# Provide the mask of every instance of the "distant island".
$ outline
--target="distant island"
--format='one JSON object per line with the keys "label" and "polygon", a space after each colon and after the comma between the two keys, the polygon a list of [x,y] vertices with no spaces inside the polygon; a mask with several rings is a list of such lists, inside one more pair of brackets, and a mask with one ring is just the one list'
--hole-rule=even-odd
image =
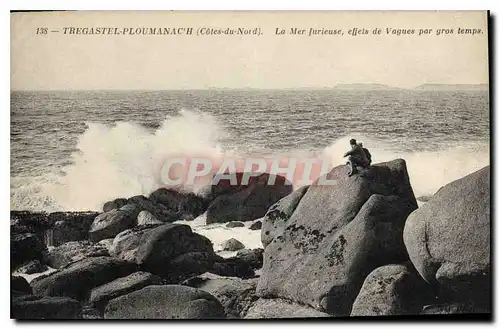
{"label": "distant island", "polygon": [[338,84],[333,87],[333,89],[348,90],[400,90],[404,88],[401,88],[390,86],[384,84],[372,83],[352,83],[348,84]]}
{"label": "distant island", "polygon": [[466,90],[474,91],[483,90],[487,91],[489,89],[489,85],[487,84],[435,84],[427,83],[418,86],[413,89],[418,90],[449,90],[468,91]]}

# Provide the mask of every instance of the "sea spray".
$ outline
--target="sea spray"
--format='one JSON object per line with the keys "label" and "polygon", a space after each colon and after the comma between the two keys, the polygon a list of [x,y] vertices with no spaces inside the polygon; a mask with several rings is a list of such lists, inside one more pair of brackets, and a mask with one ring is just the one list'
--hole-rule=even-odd
{"label": "sea spray", "polygon": [[[220,164],[224,158],[233,157],[243,159],[251,155],[242,153],[243,145],[237,151],[220,143],[223,139],[227,140],[230,136],[215,118],[207,114],[184,110],[176,116],[168,117],[156,131],[151,131],[136,123],[120,122],[112,126],[96,123],[87,123],[87,130],[78,138],[77,151],[72,154],[72,164],[62,169],[63,174],[46,174],[40,177],[13,177],[11,183],[11,208],[18,210],[68,211],[73,210],[100,210],[103,203],[113,198],[128,197],[139,194],[147,195],[165,184],[161,179],[161,167],[166,159],[181,155],[187,158],[201,156]],[[489,164],[489,146],[484,143],[465,142],[450,144],[448,148],[431,151],[409,151],[400,149],[398,144],[372,138],[353,131],[352,135],[347,135],[332,141],[328,147],[313,153],[299,147],[287,152],[270,152],[258,155],[267,159],[282,158],[286,166],[286,158],[300,158],[315,157],[329,160],[333,166],[345,164],[346,159],[341,156],[349,149],[349,139],[354,137],[372,152],[373,163],[388,161],[398,157],[406,160],[412,186],[417,196],[431,195],[447,183],[464,176]],[[177,175],[184,175],[186,168],[178,167]],[[177,188],[191,188],[196,190],[196,186],[177,186]],[[294,188],[300,187],[300,181],[294,181]]]}

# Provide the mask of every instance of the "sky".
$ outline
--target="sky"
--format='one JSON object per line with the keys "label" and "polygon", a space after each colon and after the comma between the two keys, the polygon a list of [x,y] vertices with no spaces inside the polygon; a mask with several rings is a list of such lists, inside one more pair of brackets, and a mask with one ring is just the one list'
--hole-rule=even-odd
{"label": "sky", "polygon": [[[11,13],[11,90],[156,90],[222,88],[255,88],[264,89],[332,87],[340,83],[376,83],[409,88],[425,83],[462,84],[488,83],[488,41],[486,12],[289,12],[124,12],[111,12]],[[86,28],[107,27],[121,29],[143,27],[165,28],[192,27],[194,35],[66,35],[62,33],[64,27]],[[261,36],[195,35],[199,28],[227,29],[239,27],[250,29],[260,28]],[[307,36],[310,28],[342,29],[344,36]],[[385,35],[386,28],[401,29],[415,29],[415,35]],[[458,28],[481,29],[483,33],[475,35],[458,34]],[[349,36],[348,31],[353,28],[369,30],[369,35]],[[291,28],[306,29],[306,35],[290,35]],[[451,35],[436,35],[437,29],[454,29]],[[37,29],[45,27],[52,32],[37,35]],[[431,34],[417,35],[420,29],[432,29]],[[383,34],[374,36],[371,32],[375,28],[381,28]],[[285,30],[286,35],[276,35],[276,29]]]}

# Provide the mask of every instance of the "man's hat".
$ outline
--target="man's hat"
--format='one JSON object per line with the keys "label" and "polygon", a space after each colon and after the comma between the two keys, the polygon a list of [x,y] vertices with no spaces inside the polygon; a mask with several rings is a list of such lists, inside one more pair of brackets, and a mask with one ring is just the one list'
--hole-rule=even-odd
{"label": "man's hat", "polygon": [[354,139],[350,139],[350,144],[353,145],[357,144],[356,140]]}

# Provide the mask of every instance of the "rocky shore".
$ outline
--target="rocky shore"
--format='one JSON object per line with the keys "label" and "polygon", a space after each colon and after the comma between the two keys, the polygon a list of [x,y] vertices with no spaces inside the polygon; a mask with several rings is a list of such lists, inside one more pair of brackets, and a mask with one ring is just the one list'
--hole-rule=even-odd
{"label": "rocky shore", "polygon": [[[349,178],[347,166],[334,167],[327,175],[329,180],[336,180],[336,185],[322,186],[316,183],[293,190],[280,175],[275,185],[267,185],[268,173],[254,177],[247,186],[211,185],[196,194],[162,188],[146,196],[141,195],[107,201],[100,212],[62,212],[52,213],[11,211],[11,317],[17,319],[184,319],[344,317],[458,314],[481,314],[488,319],[491,315],[490,229],[490,166],[445,185],[418,208],[404,159],[398,159],[377,165]],[[206,224],[223,223],[229,229],[260,230],[263,248],[246,249],[244,244],[230,236],[222,245],[224,251],[237,253],[223,258],[209,238],[196,232],[189,225],[177,223],[192,220],[205,213]]]}

